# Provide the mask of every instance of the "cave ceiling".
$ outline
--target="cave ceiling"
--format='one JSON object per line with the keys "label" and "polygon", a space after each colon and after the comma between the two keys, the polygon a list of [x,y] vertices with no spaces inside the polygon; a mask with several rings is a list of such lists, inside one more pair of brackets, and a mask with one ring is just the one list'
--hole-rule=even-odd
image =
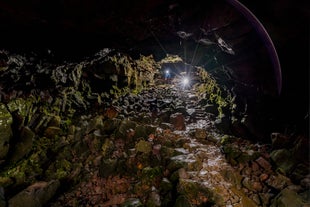
{"label": "cave ceiling", "polygon": [[12,0],[0,2],[0,21],[2,37],[1,46],[6,49],[39,51],[43,53],[52,52],[59,56],[68,58],[85,56],[107,47],[129,54],[135,58],[142,54],[147,55],[151,54],[159,60],[169,54],[179,55],[188,64],[201,66],[212,73],[217,77],[227,83],[231,83],[240,91],[246,94],[245,90],[260,92],[264,94],[278,94],[281,89],[281,70],[275,49],[267,33],[257,19],[242,5],[234,0],[220,1],[211,0],[200,2],[184,0],[138,0],[134,1],[116,0],[101,1],[97,0],[82,1],[78,0],[31,0],[27,1]]}

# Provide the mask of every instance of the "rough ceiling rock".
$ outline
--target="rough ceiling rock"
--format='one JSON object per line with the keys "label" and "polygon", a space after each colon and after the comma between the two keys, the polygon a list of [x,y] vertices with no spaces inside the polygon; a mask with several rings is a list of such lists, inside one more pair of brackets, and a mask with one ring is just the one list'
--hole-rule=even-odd
{"label": "rough ceiling rock", "polygon": [[141,54],[152,54],[159,59],[168,54],[177,54],[190,64],[203,66],[209,71],[220,74],[220,76],[239,84],[239,91],[252,87],[251,91],[258,91],[269,94],[277,94],[281,87],[281,76],[279,64],[274,52],[270,53],[270,42],[266,42],[266,34],[257,22],[253,22],[250,15],[244,13],[244,11],[236,1],[210,1],[196,2],[184,0],[173,0],[165,1],[161,0],[135,1],[113,0],[104,1],[92,0],[88,1],[54,0],[47,0],[43,1],[33,0],[25,2],[17,0],[0,1],[0,19],[2,38],[2,44],[4,48],[28,48],[45,51],[51,50],[62,56],[68,56],[75,57],[90,54],[104,47],[114,48],[128,53],[134,56]]}

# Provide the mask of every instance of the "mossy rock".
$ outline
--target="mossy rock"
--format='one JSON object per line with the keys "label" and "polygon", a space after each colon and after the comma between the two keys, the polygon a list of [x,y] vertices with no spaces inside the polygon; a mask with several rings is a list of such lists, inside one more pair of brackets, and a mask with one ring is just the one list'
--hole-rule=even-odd
{"label": "mossy rock", "polygon": [[134,130],[136,126],[136,123],[132,121],[128,120],[123,120],[120,124],[119,128],[116,130],[115,137],[119,138],[126,139],[128,138],[128,134],[129,130]]}
{"label": "mossy rock", "polygon": [[150,142],[142,140],[141,140],[136,144],[135,148],[137,152],[140,152],[148,154],[149,153],[152,151],[152,146]]}
{"label": "mossy rock", "polygon": [[6,157],[7,154],[9,150],[9,143],[12,136],[12,132],[11,125],[13,120],[11,115],[4,104],[0,103],[0,160]]}
{"label": "mossy rock", "polygon": [[271,152],[270,157],[273,162],[274,162],[277,167],[278,171],[279,171],[286,174],[290,172],[293,168],[295,164],[294,160],[292,158],[292,154],[289,150],[285,149],[278,149],[280,150],[275,150]]}
{"label": "mossy rock", "polygon": [[44,132],[44,136],[50,139],[53,139],[61,132],[61,128],[54,126],[49,126]]}
{"label": "mossy rock", "polygon": [[14,149],[10,158],[9,161],[14,163],[18,161],[28,154],[32,149],[33,143],[35,136],[34,132],[32,132],[32,130],[27,127],[23,127],[21,130],[20,137],[17,144],[14,147]]}
{"label": "mossy rock", "polygon": [[149,135],[155,133],[156,129],[156,127],[149,125],[137,125],[135,129],[135,133],[134,137],[137,138],[148,138]]}
{"label": "mossy rock", "polygon": [[278,194],[276,198],[273,199],[271,207],[302,207],[304,206],[301,198],[297,193],[293,191],[288,189],[285,189],[281,191],[282,192]]}
{"label": "mossy rock", "polygon": [[190,204],[195,205],[204,205],[211,204],[215,198],[212,191],[209,189],[203,186],[199,183],[188,180],[182,179],[180,179],[180,180],[177,187],[177,192],[181,195],[185,196]]}

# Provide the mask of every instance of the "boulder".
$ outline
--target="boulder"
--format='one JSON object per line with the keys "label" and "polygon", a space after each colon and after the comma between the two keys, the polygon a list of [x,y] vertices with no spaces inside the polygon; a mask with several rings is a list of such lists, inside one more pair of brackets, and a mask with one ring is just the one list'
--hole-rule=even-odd
{"label": "boulder", "polygon": [[279,170],[283,173],[288,173],[291,171],[295,164],[294,160],[292,158],[292,154],[289,150],[285,149],[278,149],[280,150],[275,150],[271,152],[270,157],[273,162],[274,162],[278,169]]}
{"label": "boulder", "polygon": [[23,158],[26,155],[31,151],[33,144],[33,142],[35,135],[30,128],[26,127],[21,128],[20,137],[17,144],[15,146],[11,156],[10,159],[11,162],[16,162]]}
{"label": "boulder", "polygon": [[52,180],[54,181],[46,182],[39,182],[35,183],[19,193],[10,199],[8,203],[10,207],[26,207],[24,206],[31,207],[41,207],[45,205],[55,194],[57,190],[60,186],[60,182],[57,180]]}
{"label": "boulder", "polygon": [[301,198],[296,192],[288,189],[284,189],[274,198],[272,202],[271,207],[302,207],[304,206]]}

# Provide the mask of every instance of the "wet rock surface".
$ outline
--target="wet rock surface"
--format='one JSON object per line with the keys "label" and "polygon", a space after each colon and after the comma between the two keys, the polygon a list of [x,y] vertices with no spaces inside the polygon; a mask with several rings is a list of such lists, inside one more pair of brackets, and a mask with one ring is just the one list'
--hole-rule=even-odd
{"label": "wet rock surface", "polygon": [[[0,206],[20,206],[26,202],[31,206],[216,206],[238,206],[242,207],[261,206],[310,206],[309,191],[310,183],[307,154],[308,150],[307,138],[300,136],[296,137],[283,134],[271,134],[270,143],[260,143],[227,133],[232,125],[231,120],[236,115],[230,94],[224,97],[215,80],[204,74],[194,73],[193,78],[199,80],[190,87],[180,86],[178,78],[168,84],[159,79],[154,79],[157,63],[150,57],[142,57],[137,61],[104,49],[92,59],[76,64],[65,64],[50,71],[40,65],[32,75],[21,77],[29,79],[29,92],[20,89],[24,80],[14,79],[16,74],[26,70],[24,64],[32,65],[24,57],[9,56],[11,62],[7,67],[13,70],[1,70],[1,79],[13,78],[14,86],[9,85],[9,80],[0,83],[2,89],[0,109]],[[55,87],[49,88],[37,88],[42,79],[50,81]],[[111,83],[110,88],[104,88],[107,81]]]}

